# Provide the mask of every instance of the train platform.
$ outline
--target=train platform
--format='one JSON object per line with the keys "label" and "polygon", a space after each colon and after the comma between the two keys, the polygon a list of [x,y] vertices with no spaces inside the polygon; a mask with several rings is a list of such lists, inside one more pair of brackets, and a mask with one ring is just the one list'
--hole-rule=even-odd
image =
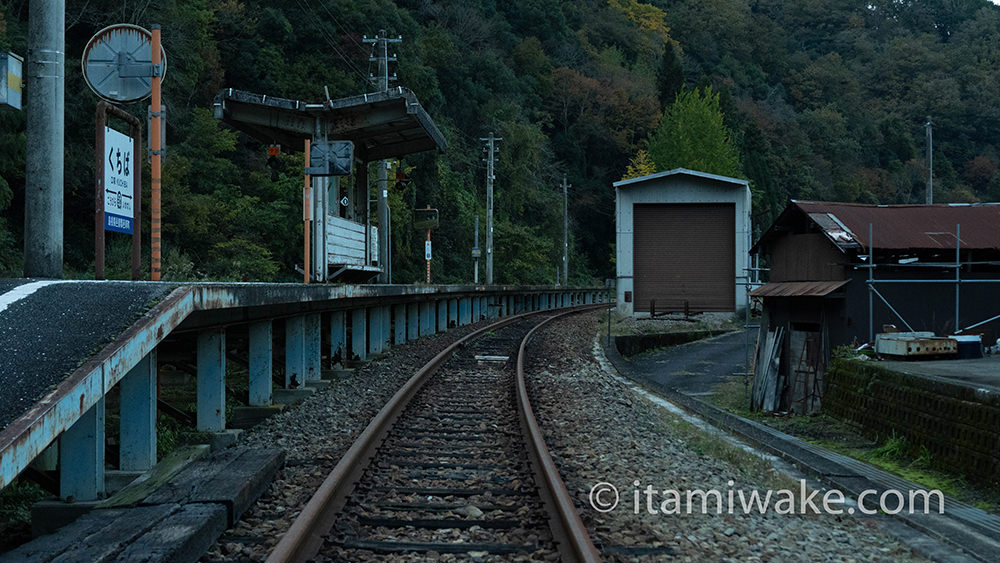
{"label": "train platform", "polygon": [[0,355],[0,385],[5,390],[0,396],[0,429],[4,428],[27,411],[89,358],[123,332],[169,292],[175,284],[144,282],[38,280],[26,279],[0,279]]}

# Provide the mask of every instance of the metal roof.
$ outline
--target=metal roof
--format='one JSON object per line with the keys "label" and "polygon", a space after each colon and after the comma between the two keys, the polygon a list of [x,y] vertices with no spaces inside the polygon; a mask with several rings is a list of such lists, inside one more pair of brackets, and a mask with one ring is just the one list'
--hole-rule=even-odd
{"label": "metal roof", "polygon": [[822,297],[830,294],[847,284],[851,280],[835,280],[833,281],[778,282],[768,283],[750,292],[750,297]]}
{"label": "metal roof", "polygon": [[803,214],[843,251],[851,249],[862,251],[873,246],[868,234],[870,224],[875,248],[890,250],[925,250],[954,249],[956,245],[956,226],[961,225],[961,248],[1000,250],[1000,203],[909,205],[871,205],[847,203],[792,200],[790,204],[750,251],[755,253],[761,244],[777,236],[787,228],[793,214]]}
{"label": "metal roof", "polygon": [[713,174],[682,168],[677,168],[672,170],[630,179],[618,181],[613,183],[613,187],[618,188],[626,187],[635,184],[676,175],[685,175],[748,187],[748,180],[741,179]]}
{"label": "metal roof", "polygon": [[356,156],[365,162],[402,156],[413,153],[431,150],[446,151],[447,144],[441,132],[410,90],[398,87],[386,92],[372,93],[316,103],[310,103],[242,91],[229,88],[218,93],[214,102],[215,117],[264,142],[283,145],[294,151],[302,150],[305,139],[316,138],[320,126],[330,140],[349,140],[354,142]]}

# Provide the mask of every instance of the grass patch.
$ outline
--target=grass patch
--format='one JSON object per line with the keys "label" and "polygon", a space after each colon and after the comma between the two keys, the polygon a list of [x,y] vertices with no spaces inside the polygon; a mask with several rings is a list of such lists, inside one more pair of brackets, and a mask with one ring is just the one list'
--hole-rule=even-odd
{"label": "grass patch", "polygon": [[47,492],[37,485],[29,481],[23,480],[15,480],[0,491],[0,554],[31,540],[31,505],[49,496]]}
{"label": "grass patch", "polygon": [[925,446],[918,449],[901,437],[893,435],[879,441],[874,441],[860,434],[854,427],[827,415],[778,417],[749,412],[749,392],[745,389],[741,378],[733,378],[714,389],[714,394],[706,397],[708,401],[718,407],[738,415],[764,424],[830,450],[871,464],[929,489],[937,489],[957,500],[995,514],[1000,514],[1000,488],[968,482],[961,474],[941,469]]}

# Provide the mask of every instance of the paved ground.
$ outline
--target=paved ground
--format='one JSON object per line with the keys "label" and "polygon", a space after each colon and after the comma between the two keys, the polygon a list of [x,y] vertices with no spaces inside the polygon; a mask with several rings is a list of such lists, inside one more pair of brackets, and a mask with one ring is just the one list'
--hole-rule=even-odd
{"label": "paved ground", "polygon": [[978,388],[987,388],[993,392],[1000,393],[1000,355],[993,354],[979,359],[951,360],[919,361],[901,361],[897,360],[885,361],[879,363],[893,370],[912,375],[937,377]]}
{"label": "paved ground", "polygon": [[0,430],[26,411],[87,359],[116,337],[148,310],[152,302],[163,297],[173,285],[165,283],[107,282],[58,282],[40,287],[30,295],[12,302],[11,289],[24,289],[35,280],[4,280],[0,281],[0,303],[7,303],[6,307],[0,307],[0,398]]}
{"label": "paved ground", "polygon": [[746,346],[748,334],[751,351],[756,337],[756,329],[723,334],[719,336],[633,357],[631,363],[635,373],[650,383],[667,390],[674,390],[691,395],[706,394],[716,385],[735,373],[741,373],[745,371]]}

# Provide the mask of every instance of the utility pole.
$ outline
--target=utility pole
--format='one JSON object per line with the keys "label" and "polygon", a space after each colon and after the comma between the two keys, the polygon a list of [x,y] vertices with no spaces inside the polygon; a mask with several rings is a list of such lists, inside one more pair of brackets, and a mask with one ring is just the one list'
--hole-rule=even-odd
{"label": "utility pole", "polygon": [[930,116],[927,116],[927,120],[925,126],[927,142],[927,150],[928,176],[926,194],[926,204],[933,204],[933,164],[932,141],[932,129],[933,125]]}
{"label": "utility pole", "polygon": [[26,155],[24,276],[28,277],[63,278],[64,161],[65,15],[65,0],[29,2],[29,25],[27,63],[25,67],[26,125]]}
{"label": "utility pole", "polygon": [[496,158],[497,144],[502,138],[495,137],[491,131],[489,137],[479,139],[487,144],[484,150],[488,155],[485,160],[487,164],[486,181],[486,211],[487,215],[486,220],[486,283],[492,285],[494,281],[493,270],[493,257],[494,253],[493,234],[493,219],[494,207],[493,196],[495,175],[494,172],[494,166]]}
{"label": "utility pole", "polygon": [[474,259],[474,284],[479,285],[479,259],[480,255],[479,240],[479,218],[478,214],[475,218],[475,239],[474,246],[472,250],[472,256]]}
{"label": "utility pole", "polygon": [[[389,245],[391,245],[388,202],[387,197],[387,177],[388,161],[384,160],[379,163],[377,172],[379,240],[378,260],[380,271],[378,278],[378,283],[389,283]],[[395,74],[390,77],[388,71],[388,62],[397,60],[395,53],[391,58],[388,54],[388,43],[402,43],[402,37],[388,38],[385,30],[380,30],[377,36],[373,38],[363,37],[363,42],[374,46],[369,61],[378,63],[378,75],[369,77],[376,85],[378,92],[388,93],[390,81],[396,80]]]}
{"label": "utility pole", "polygon": [[567,183],[565,175],[564,176],[562,184],[564,199],[564,236],[563,269],[563,285],[568,286],[568,188],[572,186]]}

